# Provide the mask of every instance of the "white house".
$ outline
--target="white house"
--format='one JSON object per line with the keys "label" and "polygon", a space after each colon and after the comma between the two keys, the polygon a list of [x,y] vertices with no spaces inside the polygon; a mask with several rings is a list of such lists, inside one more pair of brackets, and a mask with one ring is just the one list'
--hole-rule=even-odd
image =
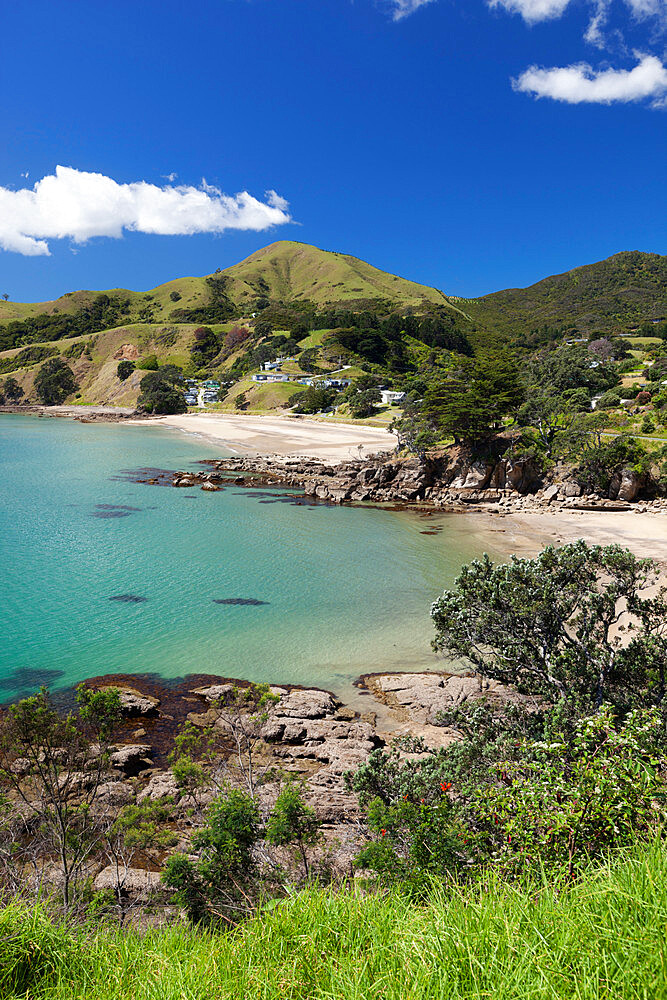
{"label": "white house", "polygon": [[389,405],[400,402],[405,396],[405,392],[399,392],[388,390],[380,390],[382,404]]}

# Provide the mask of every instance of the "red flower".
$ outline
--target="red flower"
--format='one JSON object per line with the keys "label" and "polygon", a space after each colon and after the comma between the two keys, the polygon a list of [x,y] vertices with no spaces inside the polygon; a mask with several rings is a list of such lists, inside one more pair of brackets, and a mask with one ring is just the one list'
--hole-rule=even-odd
{"label": "red flower", "polygon": [[440,785],[441,789],[443,792],[447,792],[451,787],[452,782],[442,782]]}
{"label": "red flower", "polygon": [[386,829],[382,829],[381,831],[381,835],[383,838],[386,834]]}

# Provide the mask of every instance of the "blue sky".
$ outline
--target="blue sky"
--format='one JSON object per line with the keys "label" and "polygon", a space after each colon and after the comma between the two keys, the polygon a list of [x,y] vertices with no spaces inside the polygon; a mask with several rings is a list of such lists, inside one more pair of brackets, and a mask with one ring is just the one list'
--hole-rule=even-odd
{"label": "blue sky", "polygon": [[5,5],[0,83],[3,142],[0,151],[0,290],[15,300],[42,300],[76,288],[128,287],[142,290],[172,278],[226,267],[276,239],[293,239],[357,255],[385,269],[462,296],[522,285],[627,248],[665,253],[667,134],[667,0],[203,0],[190,6],[174,0],[72,0],[59,4],[35,0]]}

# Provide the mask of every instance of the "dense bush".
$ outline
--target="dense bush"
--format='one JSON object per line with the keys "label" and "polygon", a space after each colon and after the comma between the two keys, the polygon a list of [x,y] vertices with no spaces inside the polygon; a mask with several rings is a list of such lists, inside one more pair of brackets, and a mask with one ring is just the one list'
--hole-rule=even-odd
{"label": "dense bush", "polygon": [[67,396],[74,392],[77,387],[77,382],[71,369],[67,363],[59,357],[55,357],[42,364],[35,378],[34,387],[38,398],[44,405],[55,405],[63,403]]}
{"label": "dense bush", "polygon": [[628,469],[640,476],[646,477],[650,474],[651,459],[642,443],[632,436],[620,435],[614,438],[605,440],[586,448],[575,470],[575,478],[584,489],[596,492],[603,496],[608,494],[612,482],[620,477],[624,469]]}
{"label": "dense bush", "polygon": [[187,406],[182,388],[183,377],[180,369],[175,366],[168,365],[160,368],[154,372],[150,372],[141,379],[140,386],[140,393],[137,403],[138,407],[148,412],[157,414],[182,413],[187,411]]}
{"label": "dense bush", "polygon": [[83,334],[96,333],[119,324],[129,311],[130,300],[100,293],[91,304],[71,314],[60,313],[52,314],[42,314],[22,320],[14,320],[0,327],[0,350],[5,350],[27,342],[53,341],[68,337],[75,337]]}

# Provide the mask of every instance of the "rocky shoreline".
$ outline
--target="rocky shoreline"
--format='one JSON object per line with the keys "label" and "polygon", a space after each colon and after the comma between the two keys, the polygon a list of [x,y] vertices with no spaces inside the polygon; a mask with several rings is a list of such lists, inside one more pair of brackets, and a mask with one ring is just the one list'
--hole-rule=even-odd
{"label": "rocky shoreline", "polygon": [[[286,777],[302,782],[305,799],[315,811],[323,832],[321,850],[339,874],[350,874],[352,858],[361,845],[360,812],[355,794],[349,788],[345,777],[365,763],[373,750],[386,748],[398,737],[420,737],[428,747],[444,747],[457,738],[456,733],[438,724],[438,713],[483,696],[502,703],[519,697],[496,682],[480,681],[470,674],[432,673],[384,673],[361,676],[356,683],[362,704],[350,705],[326,690],[274,685],[270,689],[276,700],[268,706],[257,731],[253,755],[258,781],[255,789],[261,810],[270,810]],[[247,681],[197,675],[182,679],[174,686],[154,678],[124,675],[94,678],[85,684],[96,689],[114,687],[120,692],[125,719],[112,748],[109,771],[100,790],[100,807],[168,802],[169,826],[177,842],[175,849],[186,850],[195,821],[192,797],[179,786],[167,758],[175,735],[184,723],[219,729],[224,742],[225,729],[216,710],[235,690],[250,687]],[[163,856],[148,852],[136,858],[123,886],[130,897],[140,897],[159,887],[158,869]],[[216,768],[224,771],[227,784],[241,784],[236,768],[233,740],[222,752]],[[117,871],[102,867],[91,873],[95,890],[108,889],[116,883]],[[196,812],[206,807],[219,791],[214,782],[197,796]]]}
{"label": "rocky shoreline", "polygon": [[[479,509],[505,514],[552,509],[588,511],[636,511],[642,513],[667,513],[667,497],[643,497],[643,484],[632,470],[627,470],[610,489],[608,497],[586,492],[566,473],[560,482],[543,483],[531,463],[501,458],[494,462],[469,462],[460,450],[451,449],[446,452],[423,458],[400,458],[387,454],[332,465],[315,459],[281,458],[275,456],[235,457],[203,462],[209,469],[204,472],[176,472],[159,481],[179,488],[198,487],[212,492],[228,485],[251,487],[272,486],[301,491],[302,499],[337,504],[359,504],[388,505],[451,512]],[[142,480],[153,484],[158,480]]]}

